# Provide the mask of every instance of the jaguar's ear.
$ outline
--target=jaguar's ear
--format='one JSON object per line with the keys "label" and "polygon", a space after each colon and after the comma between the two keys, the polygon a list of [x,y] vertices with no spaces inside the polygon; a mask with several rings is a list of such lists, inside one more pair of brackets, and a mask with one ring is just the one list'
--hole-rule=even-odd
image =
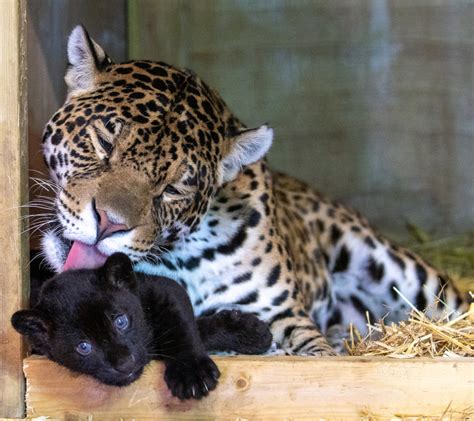
{"label": "jaguar's ear", "polygon": [[230,150],[227,153],[222,162],[222,170],[223,182],[227,182],[235,179],[242,167],[256,162],[265,156],[272,144],[273,136],[273,129],[264,124],[263,126],[253,129],[245,129],[238,132],[231,140]]}
{"label": "jaguar's ear", "polygon": [[21,310],[14,313],[11,319],[11,322],[16,331],[23,335],[24,334],[34,349],[43,353],[47,353],[49,346],[49,342],[51,325],[47,318],[39,311],[34,309],[29,310]]}
{"label": "jaguar's ear", "polygon": [[128,256],[123,253],[113,253],[106,261],[103,269],[104,271],[107,284],[114,287],[130,289],[134,289],[136,285],[136,278],[133,269],[132,263]]}
{"label": "jaguar's ear", "polygon": [[73,29],[69,37],[67,49],[68,61],[68,69],[65,78],[66,83],[68,87],[68,95],[75,94],[84,91],[89,91],[94,89],[97,76],[105,67],[112,62],[102,47],[95,42],[89,35],[85,28],[81,24]]}

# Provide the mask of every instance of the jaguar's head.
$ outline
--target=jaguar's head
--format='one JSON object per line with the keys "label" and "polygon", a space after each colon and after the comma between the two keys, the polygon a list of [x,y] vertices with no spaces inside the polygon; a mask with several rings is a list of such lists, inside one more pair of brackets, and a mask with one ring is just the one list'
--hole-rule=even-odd
{"label": "jaguar's head", "polygon": [[198,228],[219,188],[237,177],[242,168],[261,159],[271,146],[273,131],[266,126],[248,130],[236,119],[219,96],[192,72],[150,61],[134,61],[115,65],[102,48],[87,33],[83,27],[78,26],[71,33],[68,44],[68,68],[65,79],[68,87],[68,95],[65,103],[53,116],[46,126],[43,139],[43,152],[52,178],[59,187],[55,201],[57,226],[45,233],[43,247],[50,265],[57,271],[73,268],[93,268],[101,265],[107,256],[115,252],[124,252],[136,263],[163,247],[169,247]]}

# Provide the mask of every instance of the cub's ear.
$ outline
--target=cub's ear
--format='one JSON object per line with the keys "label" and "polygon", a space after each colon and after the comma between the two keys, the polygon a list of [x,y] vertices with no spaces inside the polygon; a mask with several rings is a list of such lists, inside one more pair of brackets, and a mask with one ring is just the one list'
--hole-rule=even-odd
{"label": "cub's ear", "polygon": [[34,309],[30,310],[21,310],[14,313],[11,319],[12,327],[22,335],[25,335],[35,350],[46,352],[48,348],[48,344],[50,335],[51,325],[47,318],[40,312]]}
{"label": "cub's ear", "polygon": [[272,143],[273,137],[273,129],[265,125],[258,128],[241,130],[230,140],[231,144],[227,153],[222,162],[222,170],[223,182],[227,182],[236,178],[237,174],[241,171],[242,167],[253,163],[263,158],[268,151]]}
{"label": "cub's ear", "polygon": [[89,35],[83,26],[79,25],[73,29],[69,37],[67,49],[68,60],[69,64],[65,79],[68,89],[69,95],[94,89],[97,76],[106,66],[112,62],[102,47],[95,42]]}
{"label": "cub's ear", "polygon": [[131,289],[135,288],[136,284],[136,279],[131,260],[123,253],[113,253],[106,261],[104,267],[105,277],[108,284],[117,287]]}

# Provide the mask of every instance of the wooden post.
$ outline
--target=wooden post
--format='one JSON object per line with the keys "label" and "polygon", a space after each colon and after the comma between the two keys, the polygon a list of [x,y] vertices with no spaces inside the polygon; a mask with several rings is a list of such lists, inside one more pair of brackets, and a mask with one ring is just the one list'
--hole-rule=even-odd
{"label": "wooden post", "polygon": [[19,207],[27,201],[27,106],[26,81],[26,2],[22,0],[0,0],[0,254],[1,258],[0,269],[0,417],[22,417],[24,413],[24,380],[22,370],[22,362],[24,355],[23,344],[20,336],[11,328],[10,319],[13,312],[25,305],[27,294],[27,236],[21,234],[24,225],[22,217],[26,211]]}

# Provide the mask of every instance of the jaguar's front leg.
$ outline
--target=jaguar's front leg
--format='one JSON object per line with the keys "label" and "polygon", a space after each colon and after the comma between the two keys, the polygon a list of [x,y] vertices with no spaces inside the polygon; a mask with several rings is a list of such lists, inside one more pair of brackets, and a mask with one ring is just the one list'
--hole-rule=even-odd
{"label": "jaguar's front leg", "polygon": [[331,347],[325,338],[302,308],[297,307],[293,308],[289,308],[273,316],[270,322],[270,326],[275,342],[284,350],[286,354],[293,355],[318,356],[332,356],[337,355],[336,351]]}

